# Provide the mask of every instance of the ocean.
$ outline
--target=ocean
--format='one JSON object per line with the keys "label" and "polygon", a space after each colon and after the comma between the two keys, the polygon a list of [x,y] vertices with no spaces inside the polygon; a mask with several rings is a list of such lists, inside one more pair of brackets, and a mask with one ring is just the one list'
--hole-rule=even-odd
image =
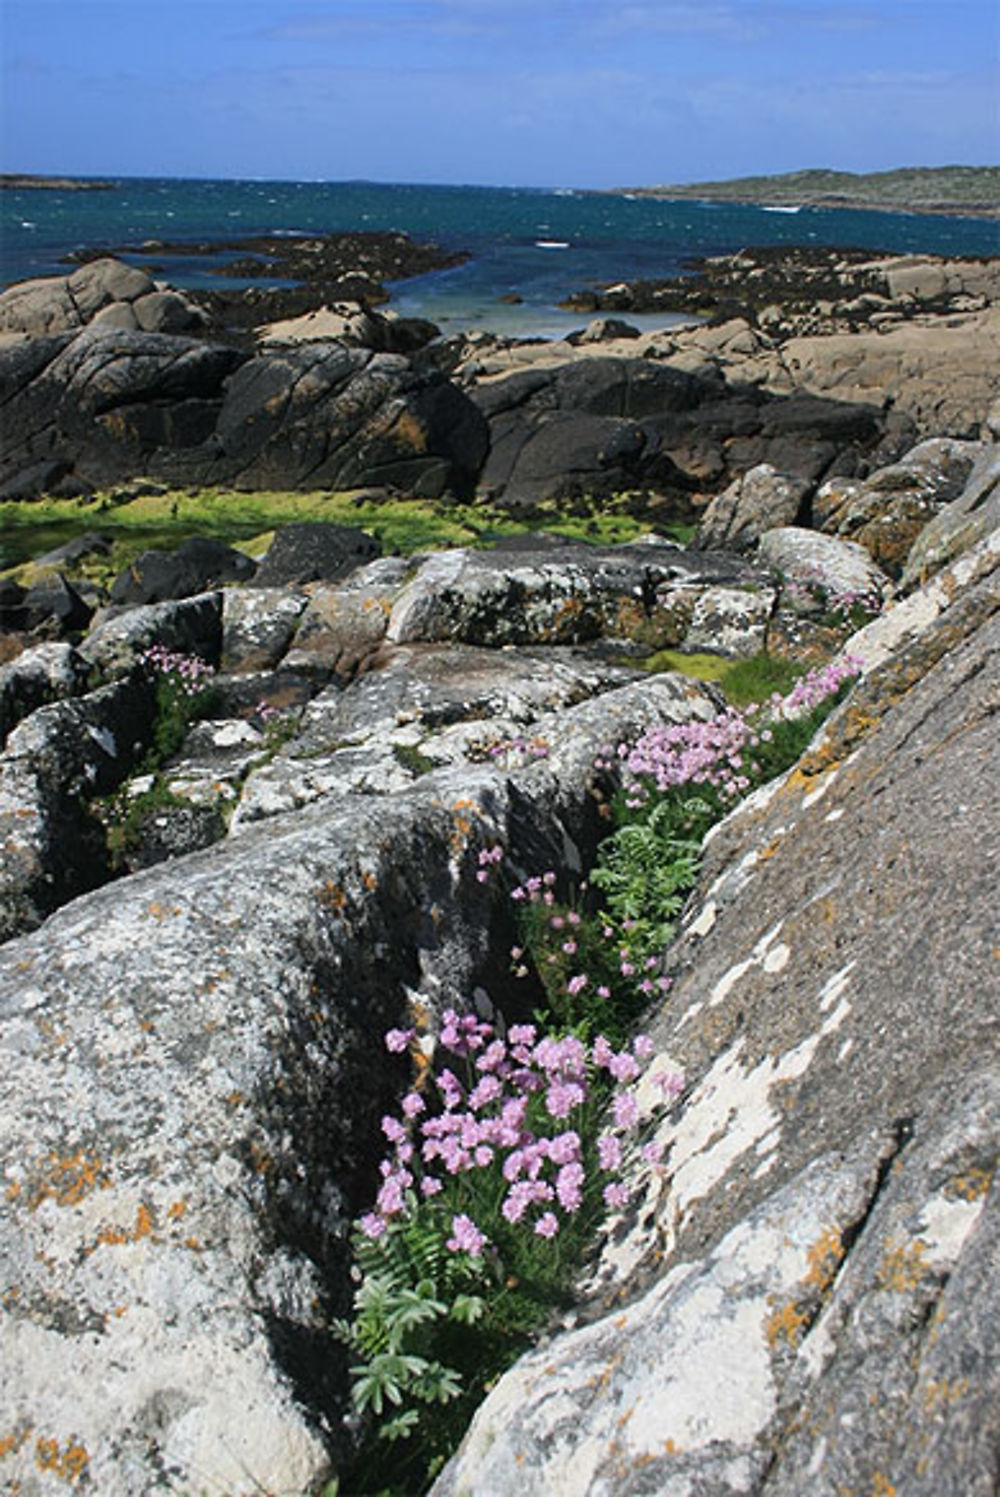
{"label": "ocean", "polygon": [[[690,201],[660,201],[570,190],[379,184],[131,178],[119,180],[107,191],[9,190],[0,191],[0,285],[31,277],[68,273],[63,259],[72,249],[138,244],[146,240],[193,241],[235,239],[262,234],[309,235],[350,230],[396,230],[471,254],[468,263],[393,286],[392,305],[403,315],[428,317],[448,332],[478,328],[519,336],[557,337],[582,324],[581,314],[561,311],[557,304],[573,291],[621,280],[668,277],[681,271],[690,257],[735,252],[744,245],[827,245],[950,255],[1000,254],[1000,224],[995,220],[809,208],[780,209]],[[179,287],[239,285],[208,272],[226,259],[158,256],[159,275]],[[675,319],[661,317],[630,320],[660,325]],[[520,295],[519,305],[505,305],[501,297]]]}

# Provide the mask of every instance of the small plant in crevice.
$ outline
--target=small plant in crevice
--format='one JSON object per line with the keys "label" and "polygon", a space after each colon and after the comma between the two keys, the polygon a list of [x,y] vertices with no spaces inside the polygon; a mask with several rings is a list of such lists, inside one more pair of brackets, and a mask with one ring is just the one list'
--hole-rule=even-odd
{"label": "small plant in crevice", "polygon": [[212,699],[211,679],[214,675],[213,667],[198,657],[170,651],[161,645],[153,645],[139,656],[140,665],[152,676],[155,693],[155,714],[151,744],[140,769],[147,772],[156,770],[179,750],[190,724],[207,713]]}
{"label": "small plant in crevice", "polygon": [[855,632],[881,613],[883,601],[879,590],[873,586],[866,589],[839,588],[832,584],[817,567],[801,567],[792,578],[778,571],[776,575],[783,602],[794,611],[811,618],[818,623],[843,632]]}
{"label": "small plant in crevice", "polygon": [[[381,1124],[389,1146],[374,1207],[358,1223],[355,1247],[357,1283],[353,1319],[335,1324],[335,1333],[355,1356],[350,1371],[355,1421],[363,1431],[360,1457],[343,1479],[342,1491],[417,1493],[433,1478],[453,1449],[489,1383],[529,1344],[532,1331],[560,1304],[603,1208],[623,1205],[630,1194],[620,1175],[629,1147],[638,1147],[639,1110],[632,1089],[654,1049],[645,1035],[618,1050],[602,1035],[588,1043],[571,1033],[543,1032],[536,1023],[500,1027],[451,1010],[445,1013],[432,1065],[413,1030],[390,1030],[385,1039],[390,1051],[413,1050],[416,1076],[396,1115]],[[666,1072],[660,1080],[665,1103],[681,1090],[682,1079]]]}
{"label": "small plant in crevice", "polygon": [[[554,869],[524,877],[506,890],[519,922],[519,942],[510,951],[516,977],[536,977],[544,998],[531,1024],[492,1025],[473,1015],[446,1011],[437,1041],[412,1029],[389,1031],[387,1049],[412,1056],[415,1077],[396,1114],[382,1119],[388,1147],[373,1208],[355,1228],[355,1317],[338,1323],[335,1332],[349,1349],[358,1458],[341,1479],[339,1492],[403,1497],[425,1491],[458,1443],[480,1398],[567,1296],[603,1213],[627,1204],[629,1163],[638,1157],[661,1169],[656,1146],[646,1143],[634,1085],[649,1066],[665,1107],[677,1100],[685,1083],[657,1056],[653,1040],[634,1031],[641,1013],[670,991],[664,955],[684,899],[696,881],[704,833],[754,787],[791,766],[859,668],[843,659],[802,677],[785,696],[775,691],[765,704],[726,709],[710,721],[658,726],[602,752],[596,766],[616,780],[615,829],[603,842],[587,879],[568,892]],[[497,844],[478,852],[474,879],[504,891],[508,859]]]}

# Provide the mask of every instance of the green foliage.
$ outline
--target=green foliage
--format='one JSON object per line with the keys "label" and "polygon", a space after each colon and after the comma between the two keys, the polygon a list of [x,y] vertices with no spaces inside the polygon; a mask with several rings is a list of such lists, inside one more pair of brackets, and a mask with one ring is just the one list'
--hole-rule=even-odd
{"label": "green foliage", "polygon": [[[665,946],[674,937],[674,918],[681,910],[685,896],[696,880],[699,863],[699,840],[677,835],[677,804],[666,797],[641,819],[622,826],[601,845],[598,866],[591,872],[591,882],[607,894],[610,913],[619,924],[629,923],[633,944],[644,954]],[[698,797],[700,804],[708,811],[708,803]],[[689,799],[688,813],[695,810]]]}
{"label": "green foliage", "polygon": [[[194,535],[212,537],[233,544],[255,556],[263,553],[276,526],[299,521],[322,521],[362,527],[379,539],[385,551],[403,553],[455,546],[489,547],[501,538],[541,529],[598,545],[632,541],[646,528],[643,521],[611,504],[586,505],[571,515],[557,505],[526,522],[494,507],[398,497],[384,499],[353,493],[274,491],[252,493],[202,489],[118,499],[108,493],[88,499],[43,499],[28,504],[12,501],[0,502],[0,528],[4,535],[3,559],[13,568],[84,532],[98,530],[112,538],[112,555],[87,558],[68,572],[104,586],[144,549],[172,549]],[[664,527],[673,539],[684,540],[692,528],[674,525]]]}
{"label": "green foliage", "polygon": [[150,817],[162,810],[187,804],[184,800],[171,792],[162,776],[157,774],[148,788],[136,794],[130,793],[128,783],[113,794],[90,803],[90,812],[102,823],[112,868],[121,868],[127,854],[136,847],[141,839],[143,829]]}
{"label": "green foliage", "polygon": [[727,700],[735,706],[744,706],[765,701],[775,693],[787,693],[802,674],[803,667],[792,661],[763,651],[753,656],[728,663],[719,680]]}
{"label": "green foliage", "polygon": [[803,667],[792,661],[763,652],[747,658],[735,660],[705,652],[685,653],[676,649],[660,650],[645,660],[645,667],[652,672],[676,671],[697,680],[718,684],[729,702],[737,706],[764,701],[775,692],[787,692],[802,673]]}
{"label": "green foliage", "polygon": [[446,1249],[449,1215],[431,1203],[412,1201],[407,1216],[391,1221],[377,1242],[358,1232],[354,1240],[355,1275],[360,1279],[354,1295],[353,1318],[334,1321],[332,1334],[351,1351],[352,1403],[363,1434],[356,1459],[340,1478],[342,1493],[380,1493],[387,1497],[414,1497],[429,1485],[454,1449],[487,1385],[528,1343],[528,1336],[538,1323],[540,1308],[533,1304],[529,1315],[515,1287],[499,1283],[488,1261]]}

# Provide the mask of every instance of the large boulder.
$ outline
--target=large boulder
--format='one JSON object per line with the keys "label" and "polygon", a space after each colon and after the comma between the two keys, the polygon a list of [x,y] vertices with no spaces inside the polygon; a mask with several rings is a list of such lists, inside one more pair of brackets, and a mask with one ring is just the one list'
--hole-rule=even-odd
{"label": "large boulder", "polygon": [[66,277],[43,278],[17,283],[0,294],[0,332],[19,332],[33,337],[83,327],[102,309],[114,304],[126,306],[155,292],[154,283],[146,273],[108,256],[91,262]]}
{"label": "large boulder", "polygon": [[765,530],[796,523],[811,486],[806,479],[777,472],[770,464],[761,464],[736,479],[708,505],[692,543],[693,549],[751,551]]}
{"label": "large boulder", "polygon": [[685,494],[714,487],[762,463],[812,483],[836,464],[851,468],[877,449],[885,423],[876,405],[847,404],[802,393],[776,397],[744,379],[727,383],[719,367],[702,355],[689,368],[681,358],[665,360],[579,356],[569,363],[534,368],[481,382],[470,393],[490,424],[490,452],[479,483],[482,491],[512,507],[530,507],[551,498],[597,496],[646,486],[672,495],[679,513],[686,517],[691,506]]}
{"label": "large boulder", "polygon": [[173,483],[238,483],[244,487],[356,488],[390,483],[422,495],[468,494],[485,456],[488,435],[484,421],[467,397],[437,374],[414,371],[403,357],[325,343],[251,356],[235,348],[168,334],[91,325],[68,342],[53,338],[0,349],[0,389],[10,390],[5,412],[13,436],[0,463],[0,484],[17,494],[44,487],[53,464],[96,486],[144,472]]}
{"label": "large boulder", "polygon": [[866,548],[855,542],[847,541],[796,526],[783,526],[764,532],[758,544],[757,559],[762,566],[770,567],[788,584],[796,584],[803,589],[815,589],[831,601],[855,598],[881,598],[889,595],[891,588],[889,577],[875,564]]}
{"label": "large boulder", "polygon": [[[868,673],[797,768],[724,822],[706,844],[702,882],[671,960],[676,987],[650,1027],[659,1056],[688,1079],[681,1102],[654,1123],[655,1088],[644,1080],[637,1095],[650,1151],[633,1159],[631,1201],[610,1224],[573,1316],[499,1381],[481,1408],[459,1453],[433,1488],[437,1497],[501,1497],[608,1492],[834,1494],[850,1491],[986,1497],[995,1487],[1000,1429],[998,1218],[995,1175],[1000,1113],[995,1006],[995,896],[1000,828],[992,775],[1000,633],[996,543],[942,577],[934,602],[913,595],[909,631],[881,650],[859,638]],[[892,614],[868,627],[874,636],[896,629]]]}
{"label": "large boulder", "polygon": [[393,601],[386,637],[393,642],[459,640],[474,644],[569,644],[610,636],[655,645],[664,622],[662,600],[664,587],[682,587],[693,597],[696,590],[722,583],[755,584],[766,580],[760,572],[735,557],[706,553],[697,556],[664,542],[603,549],[580,544],[491,552],[456,550],[430,556]]}
{"label": "large boulder", "polygon": [[982,451],[961,494],[937,513],[917,536],[907,554],[902,579],[902,586],[911,588],[993,532],[1000,524],[1000,444],[990,443]]}
{"label": "large boulder", "polygon": [[813,522],[825,532],[854,540],[865,546],[879,566],[895,578],[899,578],[911,547],[923,529],[943,508],[961,495],[976,463],[984,451],[982,443],[945,438],[931,438],[919,444],[894,464],[877,470],[863,480],[833,479],[821,486],[812,503]]}

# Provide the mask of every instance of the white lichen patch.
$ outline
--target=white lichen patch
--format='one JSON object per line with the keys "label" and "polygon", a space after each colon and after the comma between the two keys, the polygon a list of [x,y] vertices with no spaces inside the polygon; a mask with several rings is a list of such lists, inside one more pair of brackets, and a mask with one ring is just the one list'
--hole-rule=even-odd
{"label": "white lichen patch", "polygon": [[827,792],[838,776],[839,768],[832,768],[821,776],[817,785],[803,796],[802,803],[803,809],[807,809],[822,798]]}
{"label": "white lichen patch", "polygon": [[714,900],[709,899],[705,903],[698,915],[687,927],[687,933],[700,938],[709,933],[715,924],[717,917],[717,907]]}
{"label": "white lichen patch", "polygon": [[922,1243],[924,1261],[935,1267],[949,1267],[956,1262],[964,1244],[981,1216],[984,1200],[972,1200],[940,1194],[935,1196],[924,1206],[917,1230]]}
{"label": "white lichen patch", "polygon": [[[636,1190],[644,1189],[644,1206],[633,1214],[637,1226],[604,1248],[596,1278],[627,1277],[649,1251],[648,1230],[639,1224],[654,1209],[666,1253],[672,1250],[690,1211],[713,1192],[742,1158],[754,1153],[756,1176],[767,1174],[780,1144],[784,1117],[773,1099],[775,1089],[804,1075],[823,1040],[841,1028],[853,1007],[844,995],[854,962],[834,973],[817,995],[819,1007],[827,1015],[817,1029],[779,1057],[767,1056],[749,1069],[744,1063],[745,1039],[739,1038],[719,1056],[691,1096],[678,1119],[665,1119],[653,1135],[662,1157],[669,1161],[670,1183],[665,1193],[657,1179],[636,1174]],[[668,1061],[663,1054],[653,1061],[636,1088],[641,1116],[650,1116],[659,1100],[654,1077]],[[780,929],[777,925],[762,938],[754,952],[763,959]]]}
{"label": "white lichen patch", "polygon": [[769,949],[781,931],[783,922],[779,921],[756,944],[749,957],[735,964],[716,983],[708,999],[709,1006],[714,1007],[724,1001],[737,985],[744,975],[755,967],[763,967],[765,971],[780,971],[786,961],[781,961],[779,966],[770,968],[766,965]]}

